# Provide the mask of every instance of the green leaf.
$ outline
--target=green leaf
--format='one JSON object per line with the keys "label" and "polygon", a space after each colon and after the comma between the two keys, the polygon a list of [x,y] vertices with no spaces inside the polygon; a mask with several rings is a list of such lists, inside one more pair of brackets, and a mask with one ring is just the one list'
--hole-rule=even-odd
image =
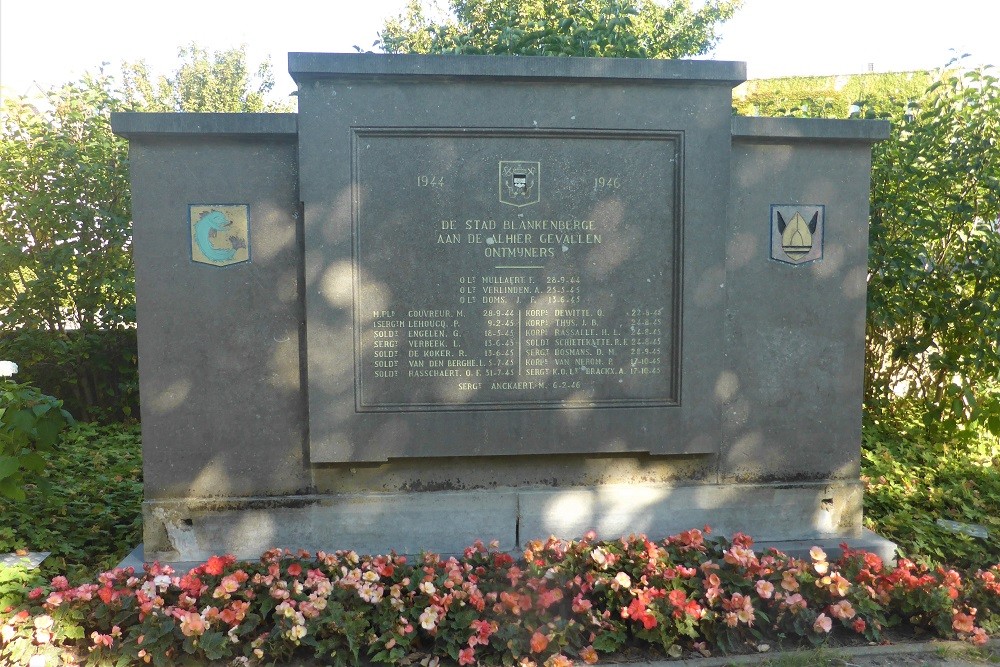
{"label": "green leaf", "polygon": [[20,457],[0,456],[0,480],[1,480],[17,473],[21,466]]}
{"label": "green leaf", "polygon": [[200,637],[199,646],[209,660],[219,660],[230,654],[228,638],[224,633],[213,631],[207,631]]}
{"label": "green leaf", "polygon": [[17,501],[24,501],[26,497],[24,490],[14,481],[20,477],[8,477],[0,480],[0,497],[5,497]]}
{"label": "green leaf", "polygon": [[46,459],[36,452],[30,452],[20,456],[20,465],[26,470],[31,472],[38,473],[44,470],[46,465]]}

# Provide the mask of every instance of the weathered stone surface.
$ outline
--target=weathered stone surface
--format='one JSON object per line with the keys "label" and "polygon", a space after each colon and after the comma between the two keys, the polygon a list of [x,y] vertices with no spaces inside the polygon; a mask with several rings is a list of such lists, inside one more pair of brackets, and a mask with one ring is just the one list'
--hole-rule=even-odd
{"label": "weathered stone surface", "polygon": [[762,542],[823,540],[857,542],[862,536],[859,520],[863,492],[858,481],[823,484],[773,485],[719,484],[691,485],[609,485],[565,488],[314,495],[279,498],[228,498],[155,501],[144,505],[145,559],[195,561],[223,551],[250,560],[272,546],[312,550],[351,549],[366,553],[419,553],[422,549],[457,554],[478,539],[499,541],[502,549],[513,549],[529,540],[558,536],[572,539],[594,529],[602,539],[641,532],[656,540],[695,527],[710,525],[715,532],[729,535],[753,525],[753,537]]}
{"label": "weathered stone surface", "polygon": [[521,539],[545,538],[550,535],[579,536],[592,529],[605,539],[638,532],[657,540],[689,529],[708,525],[719,534],[730,535],[749,525],[754,525],[753,538],[761,541],[810,539],[833,535],[843,538],[859,537],[862,490],[859,481],[828,484],[762,485],[733,484],[677,485],[619,485],[526,491],[519,493]]}
{"label": "weathered stone surface", "polygon": [[513,492],[480,491],[398,494],[355,494],[275,498],[221,498],[210,501],[185,500],[151,503],[144,505],[145,542],[144,559],[199,561],[219,553],[231,553],[244,560],[256,559],[264,551],[273,547],[310,550],[352,549],[360,553],[397,553],[418,554],[424,550],[442,553],[458,553],[478,539],[488,542],[497,540],[503,549],[516,548],[517,497]]}
{"label": "weathered stone surface", "polygon": [[[733,65],[729,63],[682,64],[549,59],[528,64],[521,59],[344,57],[291,55],[291,71],[299,82],[300,181],[305,214],[310,456],[313,461],[346,462],[453,455],[458,441],[465,456],[609,453],[714,453],[721,440],[720,405],[713,392],[723,360],[724,251]],[[538,80],[544,65],[561,74]],[[343,354],[346,340],[353,340],[353,357]]]}
{"label": "weathered stone surface", "polygon": [[[134,220],[133,252],[136,268],[138,337],[145,499],[228,495],[285,494],[309,488],[310,480],[303,446],[306,415],[300,371],[302,323],[299,220],[294,115],[270,114],[115,114],[112,127],[129,138]],[[211,266],[193,261],[188,208],[193,204],[246,204],[250,210],[250,261],[228,266]]]}
{"label": "weathered stone surface", "polygon": [[[859,473],[865,325],[870,142],[888,135],[888,123],[821,122],[792,119],[734,119],[729,229],[727,239],[727,368],[719,378],[718,393],[725,401],[724,442],[719,461],[720,481],[857,479]],[[776,205],[821,205],[824,209],[823,259],[796,266],[770,259],[770,209]]]}
{"label": "weathered stone surface", "polygon": [[291,54],[290,67],[300,86],[298,114],[121,114],[112,126],[131,140],[144,457],[146,557],[187,563],[224,550],[253,559],[266,547],[455,552],[477,538],[499,539],[505,549],[531,538],[641,532],[659,536],[708,523],[721,532],[744,531],[763,541],[862,539],[859,464],[870,143],[888,135],[885,123],[730,118],[730,87],[744,77],[741,63]]}

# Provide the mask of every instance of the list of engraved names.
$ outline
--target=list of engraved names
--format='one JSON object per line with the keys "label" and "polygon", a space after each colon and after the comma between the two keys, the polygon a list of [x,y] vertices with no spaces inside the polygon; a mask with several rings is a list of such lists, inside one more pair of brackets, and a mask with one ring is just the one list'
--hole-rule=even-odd
{"label": "list of engraved names", "polygon": [[675,134],[555,131],[538,133],[433,131],[368,130],[355,137],[356,366],[359,410],[472,409],[668,405],[678,402],[679,206],[680,138]]}

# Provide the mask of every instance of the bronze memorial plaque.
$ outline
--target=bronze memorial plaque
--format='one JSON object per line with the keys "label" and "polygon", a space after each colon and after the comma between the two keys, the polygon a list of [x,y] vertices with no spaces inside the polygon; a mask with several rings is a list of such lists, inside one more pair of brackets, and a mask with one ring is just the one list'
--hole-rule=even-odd
{"label": "bronze memorial plaque", "polygon": [[359,412],[671,406],[679,405],[683,133],[659,131],[353,128],[353,205],[356,407]]}

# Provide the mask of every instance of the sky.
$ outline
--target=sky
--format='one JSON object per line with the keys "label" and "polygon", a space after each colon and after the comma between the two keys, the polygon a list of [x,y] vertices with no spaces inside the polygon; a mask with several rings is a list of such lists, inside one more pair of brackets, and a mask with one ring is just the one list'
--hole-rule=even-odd
{"label": "sky", "polygon": [[[0,86],[17,95],[79,79],[85,71],[96,71],[102,63],[145,60],[154,73],[170,74],[178,66],[178,48],[193,41],[213,52],[246,44],[253,65],[270,58],[276,77],[275,93],[282,97],[295,89],[286,72],[288,51],[354,52],[354,45],[370,50],[384,19],[399,13],[407,0],[173,0],[166,2],[123,0],[0,0]],[[722,38],[709,58],[747,62],[748,78],[932,69],[946,65],[952,56],[967,52],[974,56],[969,62],[1000,65],[1000,0],[951,0],[931,3],[908,0],[744,0],[744,6],[721,30]]]}

